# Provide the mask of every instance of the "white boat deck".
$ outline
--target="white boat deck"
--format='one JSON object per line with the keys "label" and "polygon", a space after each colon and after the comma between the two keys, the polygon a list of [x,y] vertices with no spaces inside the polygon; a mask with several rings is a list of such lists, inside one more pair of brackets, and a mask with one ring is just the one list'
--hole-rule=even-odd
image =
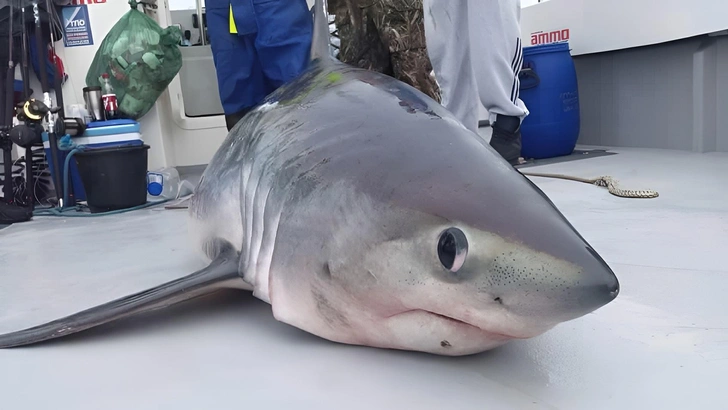
{"label": "white boat deck", "polygon": [[[481,355],[453,358],[341,345],[322,340],[274,320],[268,305],[243,292],[229,292],[116,323],[64,339],[27,348],[0,350],[0,408],[11,410],[46,409],[100,410],[222,409],[573,409],[577,410],[656,409],[728,409],[725,392],[728,369],[728,192],[725,181],[728,172],[728,155],[617,148],[620,154],[523,169],[529,171],[565,173],[585,177],[612,175],[626,188],[658,190],[658,199],[628,199],[611,196],[606,189],[571,181],[533,178],[612,267],[620,279],[622,292],[612,304],[580,319],[560,325],[540,338],[516,342]],[[203,266],[188,251],[184,210],[153,209],[109,217],[95,218],[41,217],[0,230],[0,333],[35,325],[181,276]]]}

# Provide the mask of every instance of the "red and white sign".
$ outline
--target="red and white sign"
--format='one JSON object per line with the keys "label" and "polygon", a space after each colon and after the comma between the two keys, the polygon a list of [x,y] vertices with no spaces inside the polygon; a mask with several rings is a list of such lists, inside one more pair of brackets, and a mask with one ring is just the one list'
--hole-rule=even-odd
{"label": "red and white sign", "polygon": [[531,46],[546,44],[569,41],[570,37],[570,31],[567,27],[566,29],[550,31],[551,32],[537,32],[531,33],[530,44]]}

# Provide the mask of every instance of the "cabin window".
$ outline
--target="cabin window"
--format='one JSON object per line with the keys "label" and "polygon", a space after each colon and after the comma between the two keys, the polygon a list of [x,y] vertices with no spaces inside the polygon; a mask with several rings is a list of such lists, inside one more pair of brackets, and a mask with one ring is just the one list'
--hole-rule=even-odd
{"label": "cabin window", "polygon": [[[183,35],[183,43],[180,48],[183,59],[183,63],[180,73],[181,88],[185,114],[192,118],[224,115],[218,91],[218,83],[207,31],[205,15],[204,0],[168,0],[172,23],[177,25],[181,28]],[[200,33],[205,33],[204,38]],[[198,16],[201,11],[202,17]]]}

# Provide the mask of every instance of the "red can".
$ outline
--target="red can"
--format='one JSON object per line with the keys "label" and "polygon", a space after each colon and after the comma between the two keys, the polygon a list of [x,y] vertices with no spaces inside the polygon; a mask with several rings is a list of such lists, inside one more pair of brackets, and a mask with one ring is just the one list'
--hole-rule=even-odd
{"label": "red can", "polygon": [[111,120],[117,118],[119,113],[118,107],[118,103],[116,95],[107,73],[103,73],[102,76],[102,100],[104,107],[104,114],[106,120]]}

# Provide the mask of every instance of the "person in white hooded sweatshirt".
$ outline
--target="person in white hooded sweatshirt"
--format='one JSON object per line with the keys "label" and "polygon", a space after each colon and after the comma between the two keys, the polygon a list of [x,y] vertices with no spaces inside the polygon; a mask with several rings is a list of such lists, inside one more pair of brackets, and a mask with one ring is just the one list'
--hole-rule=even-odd
{"label": "person in white hooded sweatshirt", "polygon": [[520,124],[528,114],[527,108],[519,96],[519,85],[518,73],[523,62],[520,24],[521,0],[423,0],[426,45],[436,79],[441,89],[442,105],[454,114],[469,129],[478,132],[480,103],[488,110],[490,123],[493,130],[490,145],[510,163],[515,165],[520,161],[521,147]]}

